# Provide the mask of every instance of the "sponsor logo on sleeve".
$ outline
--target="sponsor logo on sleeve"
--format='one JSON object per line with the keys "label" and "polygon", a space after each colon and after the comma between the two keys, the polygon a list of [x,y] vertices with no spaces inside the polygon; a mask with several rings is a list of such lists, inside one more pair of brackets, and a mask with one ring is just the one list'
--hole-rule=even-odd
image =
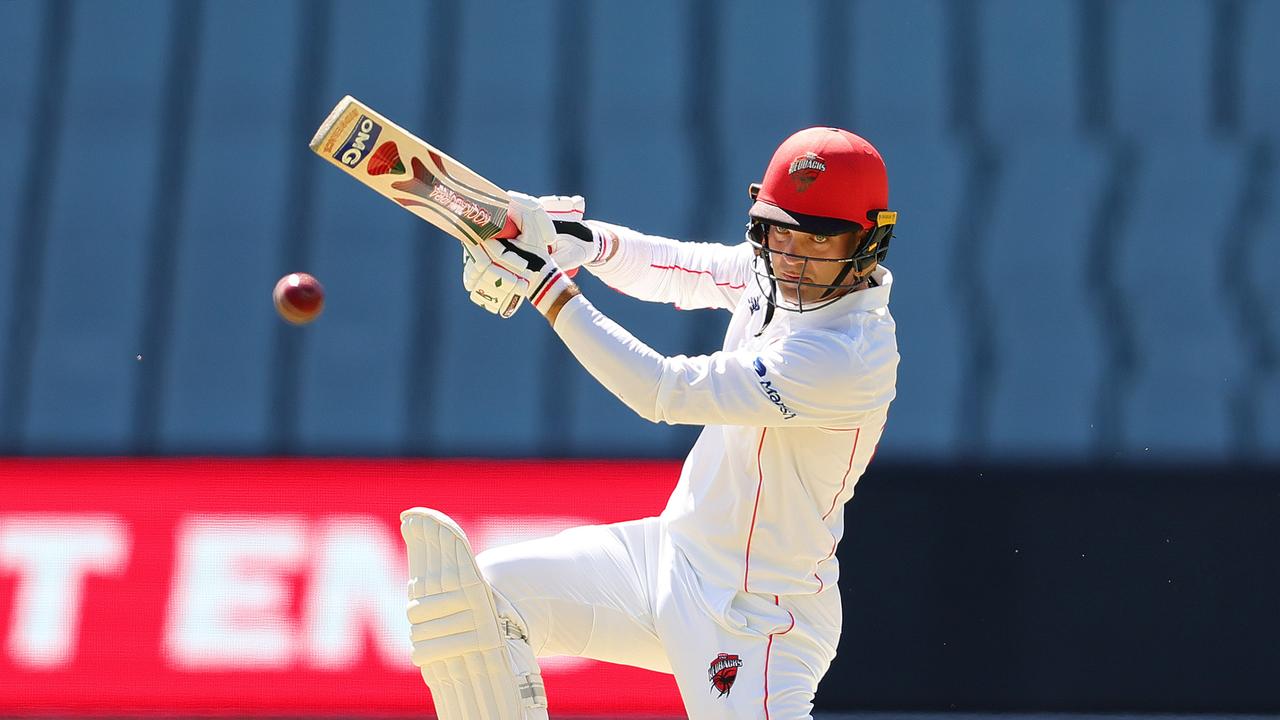
{"label": "sponsor logo on sleeve", "polygon": [[348,167],[357,167],[377,141],[382,129],[380,125],[365,115],[361,115],[359,119],[354,125],[347,139],[332,156]]}
{"label": "sponsor logo on sleeve", "polygon": [[[767,397],[781,412],[785,420],[789,420],[796,417],[796,413],[785,404],[779,391],[775,389],[770,380],[761,380],[758,384],[762,389]],[[759,377],[763,378],[767,374],[767,369],[760,357],[757,357],[753,363],[754,370]]]}

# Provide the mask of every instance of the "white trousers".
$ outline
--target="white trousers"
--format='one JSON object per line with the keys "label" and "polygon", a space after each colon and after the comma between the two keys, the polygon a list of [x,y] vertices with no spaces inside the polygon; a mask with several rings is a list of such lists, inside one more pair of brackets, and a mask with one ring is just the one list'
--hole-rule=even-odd
{"label": "white trousers", "polygon": [[772,720],[797,720],[810,717],[815,690],[835,654],[840,631],[841,611],[838,589],[832,587],[815,595],[778,597],[704,585],[672,542],[658,517],[618,524],[572,528],[555,536],[491,549],[479,555],[480,569],[491,584],[522,615],[534,653],[540,656],[571,655],[673,673],[688,714],[693,720],[762,718]]}

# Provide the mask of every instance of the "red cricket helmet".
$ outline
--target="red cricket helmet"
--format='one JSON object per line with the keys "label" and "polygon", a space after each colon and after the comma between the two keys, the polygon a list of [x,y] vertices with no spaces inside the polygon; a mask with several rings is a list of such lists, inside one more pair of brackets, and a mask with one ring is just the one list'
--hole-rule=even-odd
{"label": "red cricket helmet", "polygon": [[[887,173],[881,155],[868,141],[848,131],[829,127],[813,127],[794,133],[776,149],[761,184],[752,184],[748,190],[754,202],[749,211],[746,240],[753,246],[758,260],[752,269],[769,305],[760,333],[769,322],[776,308],[799,312],[822,308],[842,298],[853,284],[845,282],[852,272],[855,278],[863,278],[885,258],[893,234],[897,214],[887,209],[888,192]],[[857,230],[856,241],[848,256],[836,258],[796,255],[771,249],[768,243],[768,225],[789,227],[810,234],[831,236]],[[810,263],[839,263],[841,267],[829,284],[789,280],[785,284],[796,288],[795,302],[778,302],[778,279],[774,272],[773,255],[780,254],[803,261],[806,269]],[[816,303],[805,303],[800,288],[817,287],[824,291]]]}
{"label": "red cricket helmet", "polygon": [[812,234],[831,235],[854,230],[856,225],[864,229],[876,226],[876,212],[888,208],[888,181],[884,162],[877,150],[865,139],[848,131],[831,127],[812,127],[791,135],[776,150],[755,195],[755,202],[749,212],[750,217],[767,223],[786,226]]}

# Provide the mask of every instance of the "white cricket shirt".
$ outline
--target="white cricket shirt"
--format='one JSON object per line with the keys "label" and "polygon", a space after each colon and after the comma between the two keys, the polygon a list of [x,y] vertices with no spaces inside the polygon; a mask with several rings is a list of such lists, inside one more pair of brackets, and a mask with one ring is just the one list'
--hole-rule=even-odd
{"label": "white cricket shirt", "polygon": [[887,306],[893,279],[883,266],[872,274],[876,286],[850,294],[820,309],[798,313],[778,310],[761,333],[767,305],[751,269],[755,259],[751,246],[679,242],[593,221],[592,226],[612,232],[620,248],[606,264],[588,269],[614,288],[640,299],[671,303],[682,309],[723,308],[733,312],[721,352],[699,357],[662,357],[597,310],[582,295],[563,306],[554,329],[591,375],[636,412],[651,421],[705,426],[684,464],[679,482],[661,516],[673,540],[703,581],[719,588],[778,595],[815,593],[835,585],[839,573],[835,550],[844,530],[842,508],[874,454],[894,395],[898,360],[894,323]]}

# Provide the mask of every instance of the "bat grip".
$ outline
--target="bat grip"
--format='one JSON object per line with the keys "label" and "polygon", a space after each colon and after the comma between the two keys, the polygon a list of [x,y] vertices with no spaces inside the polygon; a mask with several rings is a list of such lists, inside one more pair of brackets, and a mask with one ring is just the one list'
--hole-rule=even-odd
{"label": "bat grip", "polygon": [[498,239],[510,239],[514,238],[520,234],[520,230],[515,224],[511,217],[507,216],[503,227],[494,237]]}
{"label": "bat grip", "polygon": [[[494,236],[494,239],[512,239],[519,235],[520,231],[510,216],[505,219],[504,227]],[[577,268],[569,270],[565,273],[571,278],[576,276],[577,272]]]}

